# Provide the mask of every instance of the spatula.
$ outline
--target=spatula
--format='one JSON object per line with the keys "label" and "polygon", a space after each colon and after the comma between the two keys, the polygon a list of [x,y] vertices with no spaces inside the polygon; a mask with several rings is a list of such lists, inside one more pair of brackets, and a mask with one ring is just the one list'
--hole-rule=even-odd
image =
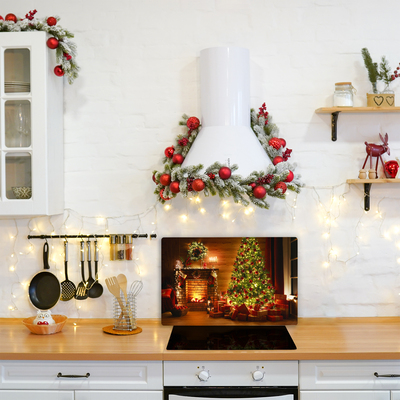
{"label": "spatula", "polygon": [[125,298],[125,302],[126,304],[128,299],[127,292],[127,279],[125,275],[124,274],[120,274],[117,276],[117,280],[121,290],[122,290],[123,293]]}
{"label": "spatula", "polygon": [[113,294],[116,298],[123,314],[127,319],[128,325],[129,326],[131,325],[129,316],[122,301],[120,296],[121,290],[116,277],[112,276],[113,277],[106,278],[105,280],[107,287],[111,294]]}

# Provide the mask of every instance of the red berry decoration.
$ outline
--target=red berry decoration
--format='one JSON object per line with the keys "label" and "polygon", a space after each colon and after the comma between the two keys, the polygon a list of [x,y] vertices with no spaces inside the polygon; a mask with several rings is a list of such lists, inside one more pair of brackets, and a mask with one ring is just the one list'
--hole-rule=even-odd
{"label": "red berry decoration", "polygon": [[266,193],[266,189],[262,186],[256,186],[253,190],[253,194],[257,199],[261,199],[265,197]]}
{"label": "red berry decoration", "polygon": [[201,191],[205,188],[205,183],[200,179],[195,179],[192,184],[193,191],[194,190],[198,192]]}
{"label": "red berry decoration", "polygon": [[161,175],[160,179],[160,183],[164,186],[168,186],[171,182],[171,176],[168,174],[164,174],[162,175]]}
{"label": "red berry decoration", "polygon": [[174,147],[175,146],[170,146],[165,149],[164,153],[167,158],[172,158],[175,150]]}
{"label": "red berry decoration", "polygon": [[192,131],[196,129],[200,126],[200,122],[198,118],[196,117],[191,117],[187,120],[187,124],[186,124],[190,131]]}
{"label": "red berry decoration", "polygon": [[213,180],[215,179],[215,174],[211,173],[209,173],[207,174],[210,179]]}
{"label": "red berry decoration", "polygon": [[176,164],[182,164],[184,160],[184,157],[180,154],[174,154],[172,158],[173,163]]}
{"label": "red berry decoration", "polygon": [[52,37],[48,39],[46,43],[47,43],[47,46],[51,49],[56,49],[58,47],[59,43],[59,41],[54,37]]}
{"label": "red berry decoration", "polygon": [[224,180],[225,180],[230,178],[232,173],[230,168],[226,167],[221,167],[219,171],[219,177]]}
{"label": "red berry decoration", "polygon": [[277,150],[280,148],[281,148],[282,144],[280,139],[274,137],[269,140],[268,144],[273,147]]}
{"label": "red berry decoration", "polygon": [[61,66],[62,65],[59,65],[54,68],[54,72],[56,76],[61,77],[64,75],[64,72]]}
{"label": "red berry decoration", "polygon": [[165,189],[161,189],[160,192],[160,197],[161,199],[167,201],[171,199],[169,197],[165,197],[163,196],[164,190]]}
{"label": "red berry decoration", "polygon": [[179,189],[180,182],[178,181],[174,181],[173,183],[172,181],[169,187],[171,192],[174,193],[179,193],[180,191],[180,187]]}
{"label": "red berry decoration", "polygon": [[5,21],[11,21],[15,23],[17,22],[17,18],[15,14],[10,13],[5,16]]}
{"label": "red berry decoration", "polygon": [[276,156],[273,160],[273,164],[275,165],[283,161],[283,158],[280,156]]}
{"label": "red berry decoration", "polygon": [[68,61],[72,59],[72,56],[67,53],[63,53],[63,55],[66,59]]}
{"label": "red berry decoration", "polygon": [[47,23],[49,26],[53,26],[57,24],[57,19],[53,17],[49,17],[47,20]]}
{"label": "red berry decoration", "polygon": [[282,138],[279,139],[281,142],[282,147],[285,147],[286,145],[286,140]]}
{"label": "red berry decoration", "polygon": [[289,173],[286,179],[285,178],[285,182],[290,182],[294,179],[294,175],[292,171],[289,171]]}
{"label": "red berry decoration", "polygon": [[274,190],[276,190],[281,189],[283,194],[286,192],[287,188],[286,184],[283,182],[279,182],[275,185]]}

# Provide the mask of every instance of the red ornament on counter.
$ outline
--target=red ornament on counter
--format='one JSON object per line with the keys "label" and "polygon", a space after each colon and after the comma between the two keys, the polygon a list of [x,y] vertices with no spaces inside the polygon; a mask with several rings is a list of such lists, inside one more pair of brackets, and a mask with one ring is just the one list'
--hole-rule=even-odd
{"label": "red ornament on counter", "polygon": [[173,183],[172,181],[169,187],[171,192],[176,194],[180,192],[180,187],[179,189],[180,182],[178,181],[174,181]]}
{"label": "red ornament on counter", "polygon": [[266,189],[262,186],[256,186],[253,190],[254,197],[258,198],[256,199],[261,199],[265,197],[266,193]]}
{"label": "red ornament on counter", "polygon": [[274,137],[272,138],[268,141],[268,144],[273,147],[277,150],[281,148],[282,147],[282,143],[280,139],[275,137]]}
{"label": "red ornament on counter", "polygon": [[56,49],[58,47],[59,43],[59,41],[54,37],[52,37],[48,39],[46,43],[47,43],[47,46],[51,49]]}
{"label": "red ornament on counter", "polygon": [[286,179],[285,178],[285,182],[290,182],[294,179],[294,175],[292,171],[289,171],[289,173]]}
{"label": "red ornament on counter", "polygon": [[49,17],[47,20],[47,23],[49,26],[53,26],[57,24],[57,19],[53,17]]}
{"label": "red ornament on counter", "polygon": [[275,185],[274,190],[276,190],[281,189],[283,194],[286,192],[287,188],[286,184],[283,182],[279,182]]}
{"label": "red ornament on counter", "polygon": [[10,13],[5,16],[5,21],[11,21],[15,23],[17,22],[17,18],[15,14]]}
{"label": "red ornament on counter", "polygon": [[399,165],[398,162],[394,160],[390,160],[390,161],[385,162],[384,166],[385,170],[385,173],[388,178],[396,178],[399,169]]}
{"label": "red ornament on counter", "polygon": [[225,180],[230,178],[232,173],[230,168],[226,167],[221,167],[219,171],[219,177],[224,180]]}
{"label": "red ornament on counter", "polygon": [[172,158],[175,150],[174,146],[170,146],[165,149],[164,153],[167,158]]}
{"label": "red ornament on counter", "polygon": [[164,190],[165,189],[161,189],[160,194],[160,198],[166,201],[170,200],[170,199],[169,197],[165,197],[163,196]]}
{"label": "red ornament on counter", "polygon": [[286,140],[282,138],[279,139],[281,142],[282,147],[285,147],[286,145]]}
{"label": "red ornament on counter", "polygon": [[283,161],[283,158],[280,156],[276,156],[273,160],[273,164],[275,165]]}
{"label": "red ornament on counter", "polygon": [[64,72],[61,66],[62,65],[59,65],[54,68],[54,72],[56,76],[61,77],[64,75]]}
{"label": "red ornament on counter", "polygon": [[194,190],[198,192],[201,191],[205,188],[205,183],[200,179],[195,179],[192,184],[193,191]]}
{"label": "red ornament on counter", "polygon": [[176,164],[182,164],[184,160],[184,157],[180,154],[174,154],[172,158],[173,163]]}
{"label": "red ornament on counter", "polygon": [[164,174],[162,175],[161,175],[160,179],[160,183],[164,186],[168,186],[171,182],[171,176],[168,174]]}
{"label": "red ornament on counter", "polygon": [[192,131],[196,129],[200,126],[200,120],[196,117],[189,117],[186,124],[190,131]]}

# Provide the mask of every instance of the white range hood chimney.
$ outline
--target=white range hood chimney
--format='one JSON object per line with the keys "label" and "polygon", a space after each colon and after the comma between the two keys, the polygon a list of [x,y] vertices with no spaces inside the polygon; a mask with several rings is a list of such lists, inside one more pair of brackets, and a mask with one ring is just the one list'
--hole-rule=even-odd
{"label": "white range hood chimney", "polygon": [[237,164],[239,168],[236,172],[244,177],[255,171],[265,170],[272,163],[250,127],[250,72],[249,49],[234,47],[217,47],[201,50],[200,57],[201,109],[202,113],[201,123],[202,127],[182,165],[182,167],[201,164],[206,168],[217,161],[221,163]]}

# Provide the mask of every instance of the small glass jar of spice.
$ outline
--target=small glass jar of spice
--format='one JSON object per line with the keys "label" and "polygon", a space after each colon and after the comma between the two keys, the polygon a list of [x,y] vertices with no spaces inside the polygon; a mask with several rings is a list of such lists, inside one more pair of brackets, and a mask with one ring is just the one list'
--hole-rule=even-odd
{"label": "small glass jar of spice", "polygon": [[335,83],[335,89],[333,97],[333,106],[336,107],[353,107],[353,94],[355,90],[355,88],[353,87],[351,82],[337,82],[339,83]]}
{"label": "small glass jar of spice", "polygon": [[125,235],[117,235],[117,260],[124,260],[125,258],[125,242],[124,244]]}
{"label": "small glass jar of spice", "polygon": [[132,235],[126,235],[125,238],[125,259],[128,260],[132,260],[133,258],[133,240]]}

